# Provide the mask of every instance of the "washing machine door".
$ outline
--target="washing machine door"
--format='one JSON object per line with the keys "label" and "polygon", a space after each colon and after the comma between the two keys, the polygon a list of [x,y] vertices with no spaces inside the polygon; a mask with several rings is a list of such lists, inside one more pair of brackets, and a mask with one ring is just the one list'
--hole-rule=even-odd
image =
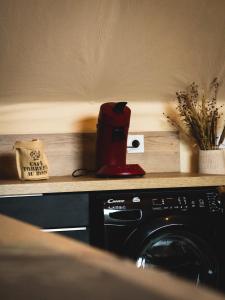
{"label": "washing machine door", "polygon": [[158,268],[190,280],[196,284],[196,285],[203,284],[215,287],[218,285],[219,273],[218,263],[209,243],[206,242],[200,235],[196,234],[181,224],[172,224],[170,225],[163,225],[153,229],[145,227],[135,230],[129,237],[126,242],[126,252],[136,260],[136,264],[138,268]]}

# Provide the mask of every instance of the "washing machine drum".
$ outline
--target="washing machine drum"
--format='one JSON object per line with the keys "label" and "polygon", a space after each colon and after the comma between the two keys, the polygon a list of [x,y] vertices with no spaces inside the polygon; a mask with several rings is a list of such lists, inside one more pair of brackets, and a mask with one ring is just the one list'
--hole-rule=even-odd
{"label": "washing machine drum", "polygon": [[219,264],[210,244],[205,241],[202,237],[189,231],[181,229],[175,226],[168,226],[166,229],[162,228],[154,231],[146,230],[145,232],[137,230],[134,234],[130,236],[126,243],[126,252],[129,252],[131,257],[135,259],[138,268],[158,268],[190,280],[197,285],[202,284],[216,287],[218,285],[219,275]]}

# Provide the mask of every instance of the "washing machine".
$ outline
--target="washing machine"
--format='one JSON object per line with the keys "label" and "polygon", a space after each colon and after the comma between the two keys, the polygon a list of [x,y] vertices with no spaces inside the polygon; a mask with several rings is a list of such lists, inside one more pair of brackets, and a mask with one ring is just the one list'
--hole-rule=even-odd
{"label": "washing machine", "polygon": [[162,189],[136,190],[132,191],[104,192],[96,194],[96,198],[103,203],[104,219],[104,247],[105,249],[118,255],[132,259],[138,268],[157,268],[192,281],[195,285],[205,285],[222,290],[225,286],[225,265],[224,261],[225,251],[225,229],[224,212],[222,194],[218,187],[204,187],[200,188],[184,188]]}

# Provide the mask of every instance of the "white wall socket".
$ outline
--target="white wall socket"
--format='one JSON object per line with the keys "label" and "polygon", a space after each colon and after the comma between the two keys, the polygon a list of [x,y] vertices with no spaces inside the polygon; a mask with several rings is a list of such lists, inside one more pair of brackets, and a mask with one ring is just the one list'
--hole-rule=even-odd
{"label": "white wall socket", "polygon": [[[130,153],[144,153],[144,135],[128,135],[127,144],[127,152]],[[132,143],[134,142],[132,141],[138,141],[140,143],[138,147],[133,147]]]}

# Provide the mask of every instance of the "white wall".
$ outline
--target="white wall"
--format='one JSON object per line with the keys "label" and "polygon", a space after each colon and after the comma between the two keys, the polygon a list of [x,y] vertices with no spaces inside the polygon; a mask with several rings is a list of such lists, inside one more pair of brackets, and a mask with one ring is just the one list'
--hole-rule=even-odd
{"label": "white wall", "polygon": [[[225,0],[77,0],[0,0],[0,134],[94,131],[100,103],[121,100],[128,101],[132,112],[130,131],[169,130],[170,128],[161,114],[168,109],[176,91],[195,81],[205,87],[216,75],[222,75],[225,69],[225,20],[224,16]],[[190,153],[182,147],[182,170],[188,170]],[[218,97],[224,102],[225,89],[223,85]]]}

